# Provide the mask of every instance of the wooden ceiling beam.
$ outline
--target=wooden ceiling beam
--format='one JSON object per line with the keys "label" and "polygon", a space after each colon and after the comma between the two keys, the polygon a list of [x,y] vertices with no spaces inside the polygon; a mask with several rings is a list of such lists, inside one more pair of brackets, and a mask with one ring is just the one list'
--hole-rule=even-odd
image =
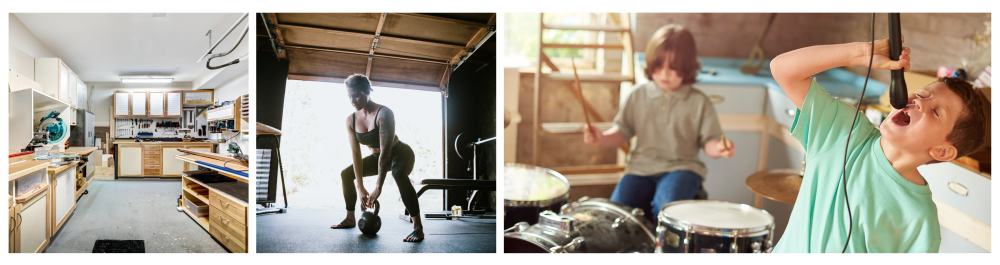
{"label": "wooden ceiling beam", "polygon": [[265,13],[269,23],[274,26],[273,30],[277,38],[279,46],[278,49],[279,49],[278,54],[279,59],[287,59],[287,54],[283,47],[286,47],[285,43],[280,27],[281,25],[279,24],[275,13]]}
{"label": "wooden ceiling beam", "polygon": [[449,61],[450,64],[454,64],[458,63],[462,56],[464,56],[469,53],[469,50],[473,48],[477,44],[488,34],[490,30],[489,25],[494,25],[495,27],[496,14],[493,14],[490,19],[486,27],[482,27],[472,38],[470,38],[465,47],[453,56]]}
{"label": "wooden ceiling beam", "polygon": [[379,19],[377,26],[369,53],[368,59],[365,76],[370,78],[371,67],[375,49],[378,43],[380,36],[381,31],[386,17],[386,13],[382,13]]}
{"label": "wooden ceiling beam", "polygon": [[[413,89],[431,91],[440,91],[440,89],[431,85],[411,84],[387,81],[370,80],[371,84],[375,86],[391,87],[396,88]],[[296,80],[341,83],[347,78],[345,77],[337,77],[321,76],[297,74],[293,74],[289,73],[288,79]]]}
{"label": "wooden ceiling beam", "polygon": [[393,15],[397,15],[409,17],[428,19],[433,20],[452,23],[466,25],[473,27],[484,28],[489,27],[487,26],[491,24],[486,24],[470,21],[441,17],[423,14],[409,13],[392,13]]}
{"label": "wooden ceiling beam", "polygon": [[[401,37],[387,36],[380,36],[380,41],[396,41],[417,44],[449,48],[458,49],[466,48],[460,44],[447,43],[405,38]],[[309,26],[284,24],[278,27],[289,29],[299,29],[317,31],[332,34],[361,37],[368,37],[372,35],[369,33],[364,33],[332,29],[322,28]]]}
{"label": "wooden ceiling beam", "polygon": [[[351,54],[364,55],[368,55],[368,53],[356,51],[344,50],[329,48],[312,47],[306,46],[289,45],[284,47],[287,49],[294,49],[309,50],[325,52],[331,52]],[[438,64],[443,64],[447,65],[448,63],[442,60],[432,60],[420,58],[409,57],[392,55],[378,54],[374,54],[373,57],[379,57],[406,60]]]}

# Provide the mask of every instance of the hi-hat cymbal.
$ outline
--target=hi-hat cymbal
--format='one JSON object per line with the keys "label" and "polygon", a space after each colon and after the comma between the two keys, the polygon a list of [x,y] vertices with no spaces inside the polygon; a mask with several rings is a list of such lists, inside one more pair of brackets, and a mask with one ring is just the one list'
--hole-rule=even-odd
{"label": "hi-hat cymbal", "polygon": [[746,183],[750,190],[766,198],[776,201],[793,204],[795,203],[802,181],[799,170],[787,169],[776,169],[772,170],[761,171],[753,174],[747,178]]}

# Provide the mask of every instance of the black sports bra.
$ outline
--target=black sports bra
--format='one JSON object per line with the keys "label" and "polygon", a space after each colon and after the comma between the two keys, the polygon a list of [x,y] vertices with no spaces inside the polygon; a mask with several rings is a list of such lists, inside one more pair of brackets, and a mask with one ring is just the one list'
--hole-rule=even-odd
{"label": "black sports bra", "polygon": [[[379,148],[379,137],[378,132],[379,128],[378,125],[377,118],[382,106],[378,109],[376,113],[376,117],[375,126],[371,130],[367,132],[361,133],[355,131],[356,137],[359,143],[367,146],[371,148]],[[356,126],[356,113],[352,115],[352,119],[355,126]]]}

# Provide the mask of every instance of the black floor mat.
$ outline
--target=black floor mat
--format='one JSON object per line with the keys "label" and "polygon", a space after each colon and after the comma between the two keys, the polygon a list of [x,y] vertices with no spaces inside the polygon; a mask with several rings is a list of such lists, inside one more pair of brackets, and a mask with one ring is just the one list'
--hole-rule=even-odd
{"label": "black floor mat", "polygon": [[145,253],[144,240],[96,240],[92,253]]}

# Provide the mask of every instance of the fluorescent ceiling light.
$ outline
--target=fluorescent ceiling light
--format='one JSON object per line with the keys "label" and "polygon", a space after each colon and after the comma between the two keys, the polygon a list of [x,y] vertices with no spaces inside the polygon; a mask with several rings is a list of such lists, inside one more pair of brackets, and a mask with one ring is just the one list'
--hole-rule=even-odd
{"label": "fluorescent ceiling light", "polygon": [[163,77],[155,77],[147,75],[142,76],[121,76],[121,83],[172,83],[173,78]]}

